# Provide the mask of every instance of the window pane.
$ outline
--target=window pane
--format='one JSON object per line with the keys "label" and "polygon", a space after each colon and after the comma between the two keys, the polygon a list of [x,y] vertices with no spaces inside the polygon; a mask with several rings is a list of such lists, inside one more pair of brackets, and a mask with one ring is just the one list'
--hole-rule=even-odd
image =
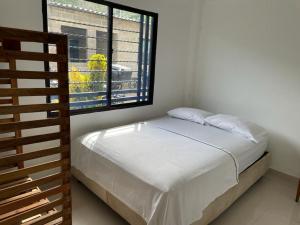
{"label": "window pane", "polygon": [[148,16],[117,9],[114,9],[113,14],[113,46],[112,69],[112,105],[136,102],[147,101],[148,99],[149,77],[149,61],[151,29],[151,23],[152,19]]}
{"label": "window pane", "polygon": [[[62,33],[68,35],[69,59],[69,76],[70,98],[70,109],[73,110],[99,107],[107,105],[107,52],[108,8],[102,5],[82,0],[48,0],[48,32]],[[56,64],[51,62],[50,67],[50,71],[56,71]],[[57,81],[50,81],[50,85],[53,87],[57,86]],[[52,96],[50,101],[54,102],[58,101],[56,97]],[[51,52],[51,45],[48,50]]]}

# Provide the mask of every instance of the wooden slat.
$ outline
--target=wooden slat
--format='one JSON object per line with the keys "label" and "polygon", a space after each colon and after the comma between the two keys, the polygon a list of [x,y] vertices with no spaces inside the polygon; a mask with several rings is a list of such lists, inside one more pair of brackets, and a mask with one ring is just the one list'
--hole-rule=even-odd
{"label": "wooden slat", "polygon": [[57,206],[62,205],[65,200],[63,199],[58,199],[60,200],[56,200],[35,208],[13,216],[4,220],[0,221],[0,225],[15,225],[19,223],[20,223],[21,220],[34,216],[34,215],[49,211],[50,210]]}
{"label": "wooden slat", "polygon": [[21,42],[20,40],[16,40],[6,39],[2,41],[2,49],[10,50],[19,51],[21,50]]}
{"label": "wooden slat", "polygon": [[37,215],[31,217],[21,221],[22,225],[27,222],[33,220],[42,216],[41,214],[37,214]]}
{"label": "wooden slat", "polygon": [[49,223],[46,225],[72,225],[71,215],[70,214],[69,219],[58,220],[57,222],[57,220]]}
{"label": "wooden slat", "polygon": [[[47,156],[56,154],[61,153],[68,150],[69,146],[61,146],[63,147],[59,147],[41,150],[25,153],[18,154],[16,155],[12,155],[0,158],[0,166],[4,166],[17,163],[21,161],[23,161],[30,160]],[[1,196],[1,192],[0,194]]]}
{"label": "wooden slat", "polygon": [[4,27],[0,27],[0,41],[5,39],[21,41],[28,42],[35,42],[50,43],[54,44],[58,42],[64,35],[57,34],[53,34],[45,32],[33,31],[18,29]]}
{"label": "wooden slat", "polygon": [[14,71],[2,69],[0,69],[0,77],[14,79],[53,79],[66,80],[69,78],[64,74],[66,73],[54,72],[48,72],[40,71],[42,72],[34,71]]}
{"label": "wooden slat", "polygon": [[11,141],[16,139],[16,137],[14,136],[10,137],[1,137],[0,139],[0,143],[2,141],[6,142],[7,141]]}
{"label": "wooden slat", "polygon": [[3,149],[21,145],[25,145],[48,141],[60,139],[62,136],[63,135],[67,135],[65,136],[69,135],[64,133],[58,132],[55,133],[45,134],[33,136],[17,138],[11,138],[8,140],[0,140],[0,153],[2,148]]}
{"label": "wooden slat", "polygon": [[12,118],[2,118],[4,119],[0,119],[0,124],[3,124],[12,122],[15,120]]}
{"label": "wooden slat", "polygon": [[0,97],[15,96],[39,96],[58,95],[68,95],[68,90],[61,88],[6,88],[4,89],[0,89]]}
{"label": "wooden slat", "polygon": [[3,104],[1,105],[6,104],[12,104],[13,102],[13,100],[11,99],[0,99],[0,104]]}
{"label": "wooden slat", "polygon": [[[24,225],[24,223],[28,223],[26,222],[31,221],[41,217],[43,215],[40,214],[38,214],[29,218],[27,218],[21,221],[21,224]],[[50,212],[52,212],[51,210]]]}
{"label": "wooden slat", "polygon": [[[39,201],[25,207],[20,208],[17,210],[10,212],[9,213],[0,215],[0,221],[4,219],[7,219],[17,214],[19,214],[30,210],[46,204],[50,202],[46,199],[43,199]],[[36,217],[41,215],[37,214],[31,217],[37,218]],[[25,221],[27,219],[26,217]],[[20,223],[17,224],[20,225]]]}
{"label": "wooden slat", "polygon": [[37,128],[51,126],[60,125],[66,123],[65,118],[50,118],[48,119],[38,120],[32,121],[16,122],[12,122],[4,124],[0,124],[0,132],[11,132],[20,129],[20,130],[27,129]]}
{"label": "wooden slat", "polygon": [[47,61],[56,62],[67,61],[67,56],[65,55],[61,55],[45,53],[30,52],[22,51],[1,50],[0,50],[0,57],[4,58],[21,60],[25,60],[42,61]]}
{"label": "wooden slat", "polygon": [[63,218],[59,218],[59,219],[52,221],[46,224],[47,225],[62,225],[60,224],[67,225],[71,225],[71,223],[72,225],[71,220],[63,220]]}
{"label": "wooden slat", "polygon": [[0,167],[0,171],[6,171],[15,169],[18,165],[16,164],[9,164],[11,165],[1,166]]}
{"label": "wooden slat", "polygon": [[54,181],[62,179],[62,178],[67,175],[64,173],[56,173],[58,174],[51,175],[35,180],[29,180],[23,183],[15,184],[17,185],[7,187],[0,190],[0,199],[8,198],[14,195],[28,190],[35,187],[35,186],[44,185]]}
{"label": "wooden slat", "polygon": [[14,147],[4,148],[1,149],[1,152],[6,152],[14,150],[16,150],[16,149],[15,145]]}
{"label": "wooden slat", "polygon": [[0,84],[11,84],[11,80],[9,79],[0,79]]}
{"label": "wooden slat", "polygon": [[57,219],[61,217],[62,217],[63,213],[63,211],[54,211],[47,213],[47,214],[40,217],[31,221],[27,222],[21,225],[43,225],[47,224],[47,223]]}
{"label": "wooden slat", "polygon": [[6,204],[12,202],[13,202],[26,197],[29,196],[33,195],[33,194],[41,192],[41,190],[39,188],[35,187],[35,188],[27,192],[21,193],[23,194],[16,195],[6,199],[0,201],[0,205]]}
{"label": "wooden slat", "polygon": [[31,174],[47,170],[59,167],[61,167],[66,164],[68,164],[69,160],[65,159],[66,160],[58,160],[46,163],[17,170],[18,171],[8,172],[0,174],[0,184],[7,182],[8,182],[22,178],[27,176]]}
{"label": "wooden slat", "polygon": [[36,193],[32,195],[26,197],[13,202],[5,203],[7,204],[0,205],[0,214],[4,214],[10,212],[19,208],[20,207],[24,207],[45,198],[47,198],[51,196],[56,195],[60,193],[64,193],[69,190],[70,187],[69,184],[65,184],[65,185],[58,186],[41,192],[40,193]]}
{"label": "wooden slat", "polygon": [[27,182],[32,181],[32,179],[28,177],[24,177],[24,178],[17,180],[15,180],[15,181],[3,184],[0,185],[0,189],[4,189],[8,187],[13,186]]}
{"label": "wooden slat", "polygon": [[28,105],[10,106],[0,107],[0,115],[12,114],[17,112],[20,113],[26,113],[39,112],[57,110],[62,110],[68,108],[68,106],[67,104],[59,103],[52,103],[50,104],[42,104]]}

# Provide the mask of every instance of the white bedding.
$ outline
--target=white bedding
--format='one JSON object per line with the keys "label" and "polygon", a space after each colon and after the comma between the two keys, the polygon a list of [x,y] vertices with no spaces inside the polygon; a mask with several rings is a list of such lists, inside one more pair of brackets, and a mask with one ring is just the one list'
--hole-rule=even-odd
{"label": "white bedding", "polygon": [[260,137],[259,142],[255,143],[246,139],[242,137],[212,126],[203,126],[196,123],[169,117],[163,117],[163,118],[152,120],[151,123],[155,124],[155,126],[170,130],[178,130],[178,132],[182,133],[190,137],[194,137],[208,143],[225,148],[232,153],[235,157],[238,163],[238,172],[241,173],[251,165],[263,155],[267,147],[268,141],[268,136],[265,130],[263,128],[260,133]]}
{"label": "white bedding", "polygon": [[156,120],[90,133],[76,140],[72,145],[72,165],[87,176],[112,193],[137,213],[142,216],[149,225],[188,225],[201,218],[203,210],[215,199],[237,183],[238,173],[249,166],[262,155],[266,147],[267,139],[257,144],[219,129],[169,117],[165,117]]}

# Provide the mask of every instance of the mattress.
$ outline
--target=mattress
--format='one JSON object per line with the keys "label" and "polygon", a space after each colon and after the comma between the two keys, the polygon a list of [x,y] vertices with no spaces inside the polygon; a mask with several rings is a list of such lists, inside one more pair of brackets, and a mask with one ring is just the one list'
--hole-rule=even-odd
{"label": "mattress", "polygon": [[238,183],[238,174],[250,165],[262,155],[266,147],[267,138],[263,138],[259,143],[254,143],[241,137],[216,128],[169,117],[165,117],[154,120],[90,133],[77,139],[72,145],[72,166],[113,194],[144,219],[150,225],[187,225],[201,218],[202,212],[211,202]]}

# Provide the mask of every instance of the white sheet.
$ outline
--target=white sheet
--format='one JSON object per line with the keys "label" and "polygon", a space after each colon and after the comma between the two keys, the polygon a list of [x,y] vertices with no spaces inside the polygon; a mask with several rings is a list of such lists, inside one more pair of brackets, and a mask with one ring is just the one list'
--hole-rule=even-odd
{"label": "white sheet", "polygon": [[158,127],[162,127],[163,129],[176,130],[181,133],[183,133],[187,136],[194,137],[217,146],[220,146],[230,151],[234,155],[237,160],[239,169],[239,173],[243,172],[246,169],[251,165],[263,155],[267,148],[268,140],[268,136],[264,129],[261,131],[259,141],[255,143],[246,139],[242,137],[212,126],[202,126],[198,124],[184,120],[176,119],[169,117],[164,117],[154,120],[152,120],[151,123]]}
{"label": "white sheet", "polygon": [[145,219],[149,225],[187,225],[201,218],[203,210],[215,199],[237,183],[237,175],[242,161],[248,165],[249,163],[245,156],[256,144],[218,129],[178,119],[166,117],[156,120],[90,133],[78,139],[72,146],[72,165],[99,184],[112,193]]}

